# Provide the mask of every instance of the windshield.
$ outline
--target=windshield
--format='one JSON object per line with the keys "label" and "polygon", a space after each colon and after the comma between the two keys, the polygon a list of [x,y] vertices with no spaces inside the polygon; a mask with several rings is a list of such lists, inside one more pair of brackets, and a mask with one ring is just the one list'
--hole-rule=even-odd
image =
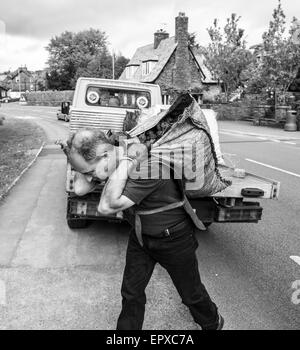
{"label": "windshield", "polygon": [[143,108],[147,108],[151,107],[151,94],[147,91],[135,91],[115,88],[101,87],[97,87],[91,86],[87,88],[86,99],[86,104],[93,106],[98,106],[119,108],[134,109]]}

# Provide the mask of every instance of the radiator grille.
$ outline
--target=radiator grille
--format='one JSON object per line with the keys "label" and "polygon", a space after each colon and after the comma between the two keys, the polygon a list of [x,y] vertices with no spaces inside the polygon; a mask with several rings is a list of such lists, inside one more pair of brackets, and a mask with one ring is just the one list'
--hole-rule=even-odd
{"label": "radiator grille", "polygon": [[70,131],[75,131],[82,128],[97,128],[103,130],[122,131],[125,116],[125,112],[119,114],[115,113],[98,113],[83,111],[72,111],[71,115],[70,124]]}

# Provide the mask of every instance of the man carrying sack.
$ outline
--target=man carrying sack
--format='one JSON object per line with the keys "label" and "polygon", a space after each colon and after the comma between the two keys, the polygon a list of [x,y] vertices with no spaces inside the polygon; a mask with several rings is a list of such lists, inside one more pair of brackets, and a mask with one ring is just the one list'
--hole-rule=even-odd
{"label": "man carrying sack", "polygon": [[143,325],[146,300],[145,290],[152,275],[156,262],[167,270],[183,302],[189,309],[195,322],[204,330],[222,330],[224,321],[210,297],[200,278],[196,253],[198,245],[195,235],[197,221],[192,213],[178,181],[173,179],[138,179],[131,176],[138,165],[148,161],[147,156],[147,150],[140,144],[133,144],[126,148],[113,146],[108,138],[100,131],[82,130],[73,135],[68,144],[69,148],[68,157],[74,169],[86,176],[97,177],[103,180],[107,177],[108,179],[102,193],[98,211],[105,215],[109,215],[124,211],[134,228],[129,237],[121,292],[122,296],[122,310],[118,319],[117,330],[141,330]]}

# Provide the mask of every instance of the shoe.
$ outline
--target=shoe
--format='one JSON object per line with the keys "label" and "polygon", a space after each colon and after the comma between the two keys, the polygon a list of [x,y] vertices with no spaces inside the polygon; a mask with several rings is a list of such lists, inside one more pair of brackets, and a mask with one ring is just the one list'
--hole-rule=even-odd
{"label": "shoe", "polygon": [[202,330],[222,330],[224,325],[224,319],[220,314],[219,312],[218,315],[218,323],[217,328],[213,328],[211,327],[204,329],[198,324],[197,325],[197,329]]}

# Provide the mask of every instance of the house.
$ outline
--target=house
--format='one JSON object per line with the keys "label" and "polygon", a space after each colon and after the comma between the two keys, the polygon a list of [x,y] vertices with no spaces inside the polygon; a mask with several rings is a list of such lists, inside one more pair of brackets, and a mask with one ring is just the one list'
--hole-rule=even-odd
{"label": "house", "polygon": [[163,102],[165,104],[170,104],[178,92],[183,91],[190,91],[197,101],[201,102],[205,100],[210,101],[214,100],[216,96],[220,94],[221,90],[220,84],[213,76],[204,64],[204,56],[199,52],[190,47],[188,41],[188,17],[183,13],[179,13],[175,20],[175,36],[171,38],[165,30],[160,30],[154,33],[154,40],[151,44],[138,48],[121,75],[119,79],[157,84],[161,87]]}
{"label": "house", "polygon": [[3,84],[4,83],[0,81],[0,101],[3,97],[4,98],[8,96],[8,91],[9,89]]}
{"label": "house", "polygon": [[8,74],[5,80],[6,83],[12,92],[25,92],[30,90],[31,80],[31,74],[28,70],[27,67],[20,67],[15,71]]}
{"label": "house", "polygon": [[15,72],[10,72],[6,74],[0,74],[0,84],[2,83],[3,86],[7,87],[10,96],[14,98],[20,98],[20,93],[30,91],[41,91],[46,89],[46,70],[40,70],[33,72],[29,71],[26,67],[21,67],[14,71]]}

